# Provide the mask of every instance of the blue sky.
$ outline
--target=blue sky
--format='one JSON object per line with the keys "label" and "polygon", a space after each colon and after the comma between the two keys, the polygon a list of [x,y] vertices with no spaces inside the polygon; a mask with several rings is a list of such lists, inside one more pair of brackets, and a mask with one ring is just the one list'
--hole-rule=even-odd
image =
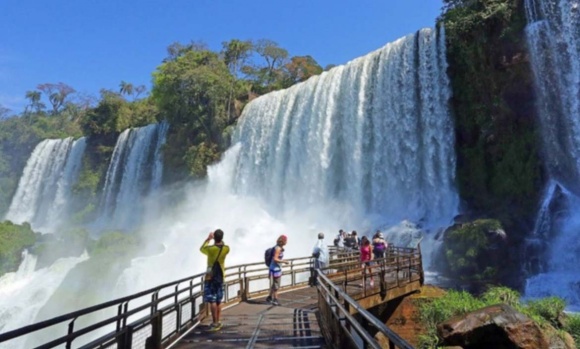
{"label": "blue sky", "polygon": [[219,50],[222,42],[233,38],[246,39],[268,38],[277,42],[292,55],[312,55],[322,67],[330,63],[343,64],[423,27],[433,27],[442,5],[442,0],[298,0],[292,1],[264,0],[27,0],[0,0],[0,105],[19,113],[26,103],[24,97],[26,90],[34,90],[38,84],[63,82],[75,88],[79,93],[97,96],[100,88],[117,89],[122,80],[138,85],[143,84],[150,90],[152,73],[166,55],[166,47],[173,42],[205,41],[213,50]]}

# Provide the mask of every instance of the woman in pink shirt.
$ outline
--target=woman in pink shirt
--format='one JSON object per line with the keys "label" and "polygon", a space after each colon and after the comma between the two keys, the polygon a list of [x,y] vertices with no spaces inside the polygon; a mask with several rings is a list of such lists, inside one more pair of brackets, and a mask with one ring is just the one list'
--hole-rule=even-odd
{"label": "woman in pink shirt", "polygon": [[361,240],[360,253],[360,257],[362,265],[363,271],[363,276],[366,272],[367,268],[368,268],[370,276],[370,286],[372,287],[374,286],[374,282],[372,274],[371,262],[373,254],[373,249],[371,244],[369,240],[366,236],[363,236]]}

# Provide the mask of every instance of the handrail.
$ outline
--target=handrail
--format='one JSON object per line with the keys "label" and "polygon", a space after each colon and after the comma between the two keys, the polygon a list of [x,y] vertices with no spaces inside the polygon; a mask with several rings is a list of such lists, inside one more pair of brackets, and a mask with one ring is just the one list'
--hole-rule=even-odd
{"label": "handrail", "polygon": [[[127,328],[136,328],[145,322],[150,322],[158,331],[162,332],[162,325],[154,326],[153,322],[160,313],[175,311],[179,316],[186,312],[182,308],[184,304],[192,303],[192,309],[189,317],[183,324],[180,318],[176,323],[177,328],[168,335],[163,335],[162,340],[166,340],[173,334],[178,333],[185,329],[186,325],[190,325],[205,316],[207,312],[197,301],[202,299],[205,273],[201,273],[157,286],[147,290],[62,315],[43,321],[0,334],[0,343],[51,328],[58,325],[64,325],[69,321],[66,334],[42,345],[37,348],[50,348],[64,344],[70,348],[74,340],[88,333],[117,323],[117,329],[112,333],[101,338],[110,337],[112,342],[117,342],[120,348],[131,347],[124,344],[128,338]],[[268,269],[263,262],[257,262],[225,267],[224,283],[226,291],[224,296],[226,304],[247,299],[253,296],[260,296],[264,290],[251,291],[249,286],[254,281],[268,278]],[[310,275],[312,257],[289,258],[289,268],[285,268],[282,275],[292,275],[290,285],[282,285],[281,290],[299,286],[305,286],[309,283],[306,275],[303,281],[297,280],[296,274]],[[87,325],[79,330],[74,328],[75,322],[80,318],[105,310],[116,311],[116,315],[107,318]],[[128,324],[129,317],[144,311],[151,308],[150,313],[138,320]],[[140,304],[133,308],[129,307],[130,302],[134,302],[148,296],[152,297],[150,301]],[[229,286],[238,286],[238,292],[234,295],[229,294]],[[160,305],[174,297],[173,303],[169,304],[162,309],[157,309]]]}
{"label": "handrail", "polygon": [[[68,349],[76,339],[91,332],[107,330],[106,334],[95,338],[82,337],[85,344],[80,348],[106,348],[114,346],[119,349],[128,349],[134,345],[158,348],[176,339],[182,334],[198,324],[210,311],[202,301],[205,273],[199,273],[140,292],[79,310],[4,333],[0,335],[0,342],[16,339],[45,330],[50,329],[53,338],[36,348],[51,348],[64,345]],[[225,267],[224,286],[224,304],[233,304],[253,298],[263,296],[268,292],[269,288],[265,280],[269,278],[269,268],[261,262]],[[312,281],[312,276],[320,277],[321,273],[313,274],[313,257],[288,258],[289,265],[284,268],[281,276],[290,276],[290,281],[283,279],[281,290],[308,286]],[[419,249],[393,249],[384,259],[376,261],[383,271],[389,268],[397,270],[408,270],[411,282],[411,268],[416,275],[416,268],[422,274]],[[343,284],[361,277],[356,273],[360,268],[360,262],[356,251],[338,252],[333,255],[325,271],[337,271],[334,275],[340,277],[344,274]],[[333,290],[337,287],[328,276],[322,274],[322,280],[333,285]],[[347,299],[338,292],[332,304],[339,302],[338,298]],[[106,316],[97,317],[97,312],[115,312]],[[95,315],[80,328],[78,322]],[[147,335],[135,336],[140,331],[149,331]],[[134,336],[144,342],[135,344]],[[64,331],[53,326],[67,326]],[[348,295],[348,302],[357,302]],[[400,281],[397,274],[397,286]],[[415,261],[417,254],[419,262]],[[137,320],[131,318],[139,316]],[[358,336],[368,337],[364,334]]]}
{"label": "handrail", "polygon": [[[348,307],[355,309],[362,318],[362,322],[374,327],[394,344],[397,348],[404,349],[413,349],[413,347],[401,337],[379,320],[353,299],[343,290],[332,282],[321,270],[317,270],[317,277],[324,282],[318,284],[319,300],[319,307],[321,311],[322,322],[327,324],[329,319],[323,318],[331,316],[340,323],[343,330],[343,335],[348,336],[352,344],[358,347],[366,348],[370,347],[379,349],[381,346],[368,332],[360,322],[355,319],[347,308]],[[353,329],[363,341],[362,345],[356,341],[351,332]],[[321,301],[327,304],[321,307]],[[333,337],[340,334],[329,334]],[[342,305],[339,297],[343,300]],[[333,306],[336,309],[332,310]]]}

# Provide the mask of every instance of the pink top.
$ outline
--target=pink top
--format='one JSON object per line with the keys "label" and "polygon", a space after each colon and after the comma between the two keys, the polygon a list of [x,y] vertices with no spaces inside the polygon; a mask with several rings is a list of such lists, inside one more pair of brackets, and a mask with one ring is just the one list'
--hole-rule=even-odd
{"label": "pink top", "polygon": [[371,251],[372,253],[371,245],[366,245],[368,246],[361,246],[360,249],[360,257],[362,262],[370,261],[371,259]]}

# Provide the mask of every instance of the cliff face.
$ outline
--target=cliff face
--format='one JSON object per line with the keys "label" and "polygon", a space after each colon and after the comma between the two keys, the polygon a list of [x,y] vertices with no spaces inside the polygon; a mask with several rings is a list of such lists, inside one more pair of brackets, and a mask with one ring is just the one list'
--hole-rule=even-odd
{"label": "cliff face", "polygon": [[540,157],[540,136],[538,131],[532,70],[529,62],[524,29],[526,24],[524,0],[483,1],[466,1],[466,6],[458,6],[446,11],[440,19],[444,23],[447,35],[449,72],[452,83],[453,94],[452,103],[456,127],[458,188],[467,210],[473,210],[476,215],[499,219],[510,236],[512,246],[517,244],[533,227],[533,218],[545,178],[545,174]]}

